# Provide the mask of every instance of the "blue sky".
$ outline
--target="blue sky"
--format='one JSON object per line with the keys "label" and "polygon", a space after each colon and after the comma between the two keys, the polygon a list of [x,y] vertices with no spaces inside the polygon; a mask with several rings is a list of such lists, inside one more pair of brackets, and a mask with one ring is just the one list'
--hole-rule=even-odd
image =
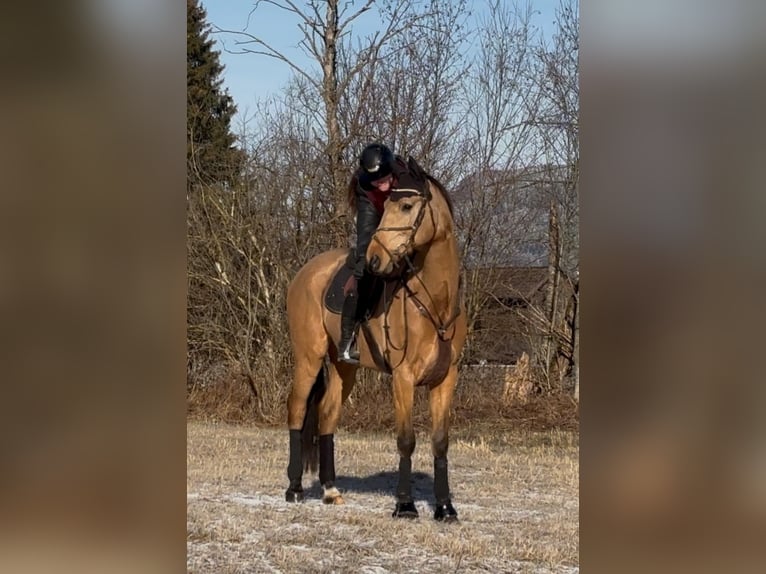
{"label": "blue sky", "polygon": [[[248,18],[254,3],[250,0],[200,0],[208,15],[208,22],[214,27],[231,30],[245,30],[269,43],[300,65],[314,62],[297,47],[302,36],[297,27],[297,16],[268,4],[263,4]],[[232,38],[214,34],[221,61],[225,65],[224,84],[237,105],[239,115],[255,108],[256,102],[278,93],[292,75],[292,71],[286,63],[273,58],[252,54],[230,54],[224,48],[237,51]],[[537,12],[534,17],[534,22],[549,38],[553,27],[558,0],[532,0],[532,6]],[[352,24],[355,34],[363,35],[376,29],[376,24],[372,11]],[[487,0],[471,0],[473,12],[486,9]],[[298,0],[297,4],[302,8],[306,3]]]}

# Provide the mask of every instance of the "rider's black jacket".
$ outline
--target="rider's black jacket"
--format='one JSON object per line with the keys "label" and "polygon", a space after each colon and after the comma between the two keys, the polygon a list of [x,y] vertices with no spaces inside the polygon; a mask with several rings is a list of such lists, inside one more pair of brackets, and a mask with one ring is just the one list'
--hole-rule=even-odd
{"label": "rider's black jacket", "polygon": [[383,205],[391,190],[396,187],[399,176],[408,169],[405,161],[400,156],[396,156],[392,168],[393,179],[391,187],[388,192],[382,192],[373,186],[368,176],[360,168],[355,175],[357,181],[356,190],[356,206],[357,210],[356,223],[356,232],[357,236],[355,262],[353,272],[355,277],[360,278],[364,275],[366,264],[366,252],[375,231],[380,223],[383,213]]}

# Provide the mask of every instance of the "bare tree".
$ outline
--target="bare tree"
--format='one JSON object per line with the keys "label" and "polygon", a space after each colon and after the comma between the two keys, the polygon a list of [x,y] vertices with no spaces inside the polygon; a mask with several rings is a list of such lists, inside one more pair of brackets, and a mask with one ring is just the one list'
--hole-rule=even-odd
{"label": "bare tree", "polygon": [[380,52],[377,63],[367,76],[361,90],[349,93],[349,109],[356,108],[353,128],[348,132],[363,140],[380,138],[391,144],[401,155],[413,155],[430,171],[446,184],[454,179],[457,161],[456,148],[453,143],[462,127],[462,115],[458,107],[460,89],[468,66],[463,55],[466,49],[470,31],[467,23],[468,13],[465,0],[435,0],[430,3],[428,11],[421,14]]}
{"label": "bare tree", "polygon": [[280,420],[286,395],[285,375],[289,372],[289,348],[284,310],[286,287],[298,266],[314,253],[332,246],[332,239],[321,224],[330,208],[321,198],[319,183],[324,180],[325,166],[315,148],[313,124],[309,115],[292,113],[290,97],[282,100],[262,103],[243,127],[240,140],[250,159],[243,175],[233,187],[202,185],[188,199],[188,247],[189,291],[188,316],[189,354],[213,367],[219,364],[233,377],[242,376],[251,393],[255,416],[267,420]]}
{"label": "bare tree", "polygon": [[[206,186],[189,201],[189,352],[197,361],[230,363],[245,377],[257,416],[274,421],[281,417],[290,361],[283,306],[288,281],[306,260],[321,251],[347,243],[350,220],[343,211],[345,186],[362,143],[373,139],[392,144],[398,153],[415,156],[452,191],[466,270],[464,283],[471,322],[504,306],[525,324],[539,364],[556,363],[543,358],[546,340],[552,357],[577,355],[577,329],[579,311],[565,293],[570,282],[578,293],[577,177],[577,14],[559,11],[559,32],[551,45],[544,44],[533,24],[530,3],[511,4],[496,0],[474,20],[464,0],[438,0],[424,5],[413,0],[346,4],[331,0],[258,0],[253,11],[269,5],[292,14],[302,35],[301,47],[314,63],[302,67],[251,32],[219,31],[228,40],[229,50],[278,59],[295,72],[281,93],[261,103],[241,121],[239,144],[249,160],[234,186]],[[502,271],[505,266],[549,264],[554,272],[549,298],[520,293],[515,299],[530,296],[523,312],[498,296],[499,288],[514,291]],[[352,32],[351,25],[373,12],[384,27],[366,38]],[[487,335],[500,342],[508,333],[488,330]],[[542,374],[553,388],[552,367]]]}
{"label": "bare tree", "polygon": [[327,170],[333,193],[333,205],[342,206],[348,170],[344,152],[348,140],[341,131],[339,112],[342,97],[359,74],[364,73],[369,74],[376,63],[380,52],[391,40],[411,27],[418,20],[414,16],[413,2],[406,0],[381,4],[380,10],[383,29],[364,39],[362,46],[352,54],[346,54],[346,65],[343,77],[338,72],[338,63],[344,35],[350,38],[352,23],[375,6],[375,0],[368,0],[355,10],[352,3],[335,0],[308,0],[303,7],[290,0],[257,0],[251,14],[263,5],[268,4],[295,15],[296,24],[302,35],[299,47],[317,63],[316,69],[302,67],[282,52],[269,44],[259,37],[248,32],[228,30],[218,30],[235,38],[236,52],[255,54],[278,59],[290,67],[305,82],[304,86],[309,93],[317,95],[323,103],[321,118],[323,122],[323,150],[328,166]]}
{"label": "bare tree", "polygon": [[533,49],[538,40],[532,21],[533,11],[530,3],[508,3],[497,0],[490,3],[486,12],[479,17],[478,26],[473,37],[476,47],[459,91],[465,116],[458,139],[462,182],[456,188],[457,217],[465,265],[471,270],[466,276],[469,316],[475,343],[501,338],[503,334],[488,332],[484,336],[475,329],[492,329],[502,323],[476,322],[486,310],[504,304],[495,296],[503,278],[501,268],[516,265],[528,265],[543,254],[529,248],[541,240],[539,195],[530,179],[537,162],[536,132],[533,119],[542,98],[535,73],[538,66]]}
{"label": "bare tree", "polygon": [[[537,49],[543,72],[540,76],[540,89],[545,96],[535,121],[541,137],[543,153],[547,164],[554,167],[545,178],[549,184],[551,212],[549,273],[549,288],[546,299],[546,313],[548,317],[548,339],[544,351],[544,363],[547,381],[550,385],[554,378],[560,378],[564,370],[560,365],[562,355],[575,376],[575,393],[579,398],[579,369],[576,364],[579,351],[579,335],[576,331],[579,326],[579,90],[578,83],[579,19],[577,3],[572,0],[562,0],[556,12],[557,28],[551,48],[544,44]],[[569,333],[563,346],[555,335],[562,330]]]}

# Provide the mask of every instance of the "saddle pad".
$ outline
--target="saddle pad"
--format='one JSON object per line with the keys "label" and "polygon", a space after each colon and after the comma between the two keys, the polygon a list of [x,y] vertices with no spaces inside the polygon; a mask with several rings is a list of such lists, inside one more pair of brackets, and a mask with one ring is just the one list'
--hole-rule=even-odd
{"label": "saddle pad", "polygon": [[[336,271],[324,296],[324,305],[326,309],[335,314],[341,314],[345,297],[342,290],[346,282],[353,272],[354,252],[351,250],[344,264]],[[383,293],[384,281],[366,273],[359,281],[358,290],[363,302],[357,310],[357,320],[365,320],[371,315]]]}
{"label": "saddle pad", "polygon": [[325,294],[324,301],[325,307],[331,312],[337,314],[341,313],[344,300],[343,288],[346,282],[352,273],[352,269],[348,265],[344,264],[338,270],[335,274]]}

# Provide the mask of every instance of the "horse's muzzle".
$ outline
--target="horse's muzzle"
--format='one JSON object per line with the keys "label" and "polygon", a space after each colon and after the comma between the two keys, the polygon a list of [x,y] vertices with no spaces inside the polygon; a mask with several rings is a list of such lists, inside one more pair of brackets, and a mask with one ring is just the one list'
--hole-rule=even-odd
{"label": "horse's muzzle", "polygon": [[380,265],[381,262],[379,257],[375,254],[370,261],[369,264],[370,269],[373,273],[377,273],[379,271]]}

